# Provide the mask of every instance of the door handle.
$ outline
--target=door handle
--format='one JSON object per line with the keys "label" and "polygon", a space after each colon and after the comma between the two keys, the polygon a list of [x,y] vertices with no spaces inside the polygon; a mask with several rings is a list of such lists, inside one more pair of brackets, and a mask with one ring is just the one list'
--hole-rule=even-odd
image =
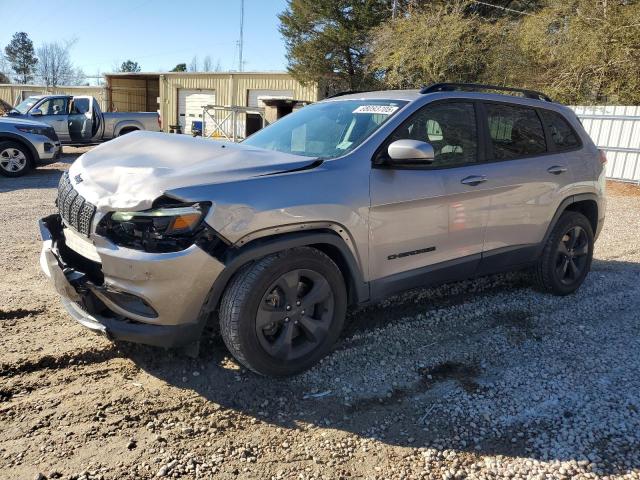
{"label": "door handle", "polygon": [[474,175],[463,178],[461,181],[462,184],[471,186],[475,186],[479,184],[487,181],[487,177],[483,175],[478,176]]}
{"label": "door handle", "polygon": [[548,172],[555,175],[558,175],[567,171],[567,167],[561,166],[552,166],[547,169]]}

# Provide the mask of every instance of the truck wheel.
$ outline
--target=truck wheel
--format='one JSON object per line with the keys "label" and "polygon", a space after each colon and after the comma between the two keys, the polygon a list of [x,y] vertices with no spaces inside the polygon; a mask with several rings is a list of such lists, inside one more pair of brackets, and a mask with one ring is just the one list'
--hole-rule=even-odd
{"label": "truck wheel", "polygon": [[31,155],[27,148],[17,142],[5,141],[0,143],[0,174],[9,177],[18,177],[27,173],[31,168]]}
{"label": "truck wheel", "polygon": [[344,279],[338,267],[329,257],[314,248],[300,247],[270,255],[246,266],[234,276],[223,295],[219,314],[222,337],[231,354],[243,365],[259,374],[273,376],[283,376],[295,374],[309,368],[327,354],[341,332],[346,312],[347,298]]}
{"label": "truck wheel", "polygon": [[585,216],[577,212],[568,211],[563,213],[551,233],[544,248],[542,255],[534,270],[534,276],[535,282],[540,289],[558,295],[566,295],[574,292],[580,287],[589,271],[592,260],[594,244],[594,237],[591,224]]}

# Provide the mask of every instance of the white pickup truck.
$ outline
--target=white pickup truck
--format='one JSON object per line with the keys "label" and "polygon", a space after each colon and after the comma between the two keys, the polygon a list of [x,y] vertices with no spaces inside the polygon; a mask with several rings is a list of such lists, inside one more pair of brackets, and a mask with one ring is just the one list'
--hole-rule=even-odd
{"label": "white pickup truck", "polygon": [[9,111],[8,116],[40,121],[51,125],[54,129],[62,144],[72,145],[83,144],[92,144],[108,140],[136,130],[161,131],[160,118],[157,112],[102,112],[96,99],[89,96],[47,95],[29,97]]}

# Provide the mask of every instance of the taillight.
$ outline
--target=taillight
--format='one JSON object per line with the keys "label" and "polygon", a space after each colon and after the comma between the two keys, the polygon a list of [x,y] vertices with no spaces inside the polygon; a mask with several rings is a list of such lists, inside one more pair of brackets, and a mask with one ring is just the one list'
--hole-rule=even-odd
{"label": "taillight", "polygon": [[601,149],[599,149],[599,158],[600,162],[602,165],[606,165],[607,163],[607,159],[605,151]]}

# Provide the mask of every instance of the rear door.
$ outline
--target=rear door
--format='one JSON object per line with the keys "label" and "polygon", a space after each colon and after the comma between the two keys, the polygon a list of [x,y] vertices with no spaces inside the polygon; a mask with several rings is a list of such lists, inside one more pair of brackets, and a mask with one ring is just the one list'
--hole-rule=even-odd
{"label": "rear door", "polygon": [[484,250],[480,273],[514,265],[532,260],[552,218],[567,188],[572,182],[573,174],[563,155],[554,152],[545,133],[540,113],[537,109],[527,106],[494,102],[483,102],[488,161],[486,165],[487,187],[492,190],[489,215],[484,242]]}
{"label": "rear door", "polygon": [[93,97],[85,96],[74,96],[71,101],[70,112],[68,119],[69,138],[72,143],[87,143],[92,141],[93,135]]}
{"label": "rear door", "polygon": [[[473,275],[481,255],[489,202],[488,193],[483,189],[481,181],[477,183],[468,180],[483,178],[485,164],[481,163],[481,146],[479,140],[476,107],[472,101],[457,100],[429,104],[417,111],[396,130],[379,149],[378,155],[384,157],[391,142],[402,139],[412,139],[428,142],[434,147],[435,161],[429,166],[416,169],[383,167],[373,168],[371,173],[370,248],[372,278],[393,280],[406,276],[408,282],[424,280],[423,273],[429,278],[440,281]],[[394,290],[416,286],[406,283]],[[383,288],[382,294],[391,293]],[[441,274],[431,273],[437,269]]]}
{"label": "rear door", "polygon": [[64,143],[69,141],[68,120],[69,99],[66,97],[55,97],[51,98],[47,98],[31,110],[40,110],[43,114],[40,116],[33,116],[32,119],[46,123],[53,127],[60,141]]}

